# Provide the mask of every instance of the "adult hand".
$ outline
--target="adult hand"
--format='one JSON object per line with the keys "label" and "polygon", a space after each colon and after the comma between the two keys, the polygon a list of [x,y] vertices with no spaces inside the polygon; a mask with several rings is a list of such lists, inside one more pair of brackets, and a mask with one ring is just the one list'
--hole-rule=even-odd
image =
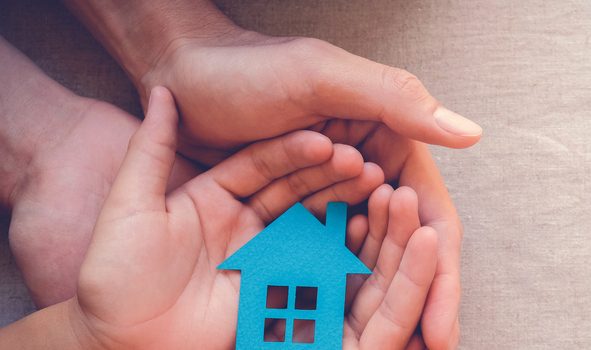
{"label": "adult hand", "polygon": [[352,136],[359,139],[366,139],[373,136],[372,131],[384,124],[398,135],[425,142],[453,147],[467,147],[478,141],[482,130],[476,124],[444,108],[428,92],[416,77],[403,70],[379,64],[351,54],[326,42],[309,38],[280,38],[264,36],[253,32],[241,32],[206,46],[200,39],[180,38],[172,42],[155,62],[152,68],[139,79],[140,96],[146,96],[153,86],[164,85],[173,92],[181,113],[181,151],[199,161],[210,164],[218,162],[227,152],[250,142],[279,135],[289,131],[313,127],[322,130],[328,128],[342,128],[341,136]]}

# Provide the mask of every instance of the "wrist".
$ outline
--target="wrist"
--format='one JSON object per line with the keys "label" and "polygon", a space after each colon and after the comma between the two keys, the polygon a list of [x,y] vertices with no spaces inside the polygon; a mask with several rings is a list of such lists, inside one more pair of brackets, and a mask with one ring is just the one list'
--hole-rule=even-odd
{"label": "wrist", "polygon": [[143,77],[161,61],[161,57],[181,46],[188,40],[206,46],[243,31],[215,7],[209,0],[157,0],[153,1],[133,0],[128,1],[66,0],[66,3],[104,45],[121,65],[134,83],[139,88]]}
{"label": "wrist", "polygon": [[58,109],[67,112],[60,115],[68,116],[73,112],[79,99],[73,94],[47,77],[24,56],[0,38],[0,68],[0,74],[3,78],[3,84],[0,85],[0,152],[0,206],[10,210],[16,200],[19,187],[25,184],[30,165],[38,152],[46,148],[51,141],[59,140],[59,132],[66,129],[74,122],[73,118],[54,118],[57,114],[52,111]]}
{"label": "wrist", "polygon": [[78,122],[84,111],[83,99],[53,82],[49,82],[44,79],[32,79],[15,90],[21,96],[13,96],[9,104],[0,113],[0,122],[3,126],[0,131],[0,157],[3,161],[0,167],[0,199],[2,206],[10,211],[19,200],[22,191],[28,184],[31,177],[36,175],[36,160],[52,150]]}
{"label": "wrist", "polygon": [[71,338],[71,342],[77,345],[77,348],[88,350],[101,350],[110,348],[98,340],[89,325],[90,321],[88,317],[81,308],[76,296],[62,303],[65,310],[63,311],[64,315],[63,318]]}
{"label": "wrist", "polygon": [[100,350],[105,349],[92,336],[76,308],[79,308],[75,299],[71,299],[64,302],[56,304],[38,311],[4,328],[0,329],[0,348],[5,349],[78,349]]}
{"label": "wrist", "polygon": [[243,46],[268,41],[270,37],[260,33],[247,30],[236,26],[233,28],[228,28],[224,31],[220,30],[217,34],[212,34],[206,38],[202,36],[192,34],[191,32],[186,32],[170,39],[166,47],[161,50],[156,58],[142,73],[142,74],[132,78],[140,97],[143,107],[147,106],[147,102],[151,89],[156,86],[164,86],[171,90],[174,95],[175,90],[174,85],[179,83],[178,80],[180,72],[185,72],[188,64],[199,67],[203,64],[206,65],[210,57],[207,53],[208,49],[215,48],[233,46]]}

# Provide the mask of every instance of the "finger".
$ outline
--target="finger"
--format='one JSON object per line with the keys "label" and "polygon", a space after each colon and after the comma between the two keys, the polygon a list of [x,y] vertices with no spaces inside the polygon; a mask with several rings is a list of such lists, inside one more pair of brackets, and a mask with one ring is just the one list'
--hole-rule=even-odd
{"label": "finger", "polygon": [[[128,150],[95,226],[93,240],[85,257],[78,282],[78,290],[86,309],[105,321],[120,324],[134,324],[154,317],[172,306],[171,295],[178,295],[177,291],[184,288],[191,275],[194,266],[190,263],[195,255],[195,240],[183,239],[184,244],[179,248],[178,240],[172,239],[167,234],[167,215],[165,201],[165,193],[168,180],[175,158],[177,116],[172,95],[164,88],[157,87],[152,90],[147,116],[130,141]],[[112,305],[107,310],[103,305]]]}
{"label": "finger", "polygon": [[368,233],[369,227],[367,216],[359,214],[351,218],[347,226],[347,234],[346,245],[353,253],[357,255]]}
{"label": "finger", "polygon": [[[214,180],[224,189],[236,196],[242,198],[250,196],[277,179],[298,170],[323,163],[331,158],[333,150],[332,144],[329,139],[322,135],[311,131],[298,131],[266,141],[263,141],[250,146],[234,155],[210,170],[207,175]],[[192,187],[189,183],[188,188]]]}
{"label": "finger", "polygon": [[165,211],[165,194],[169,176],[175,159],[178,117],[173,98],[169,91],[162,87],[154,87],[151,93],[148,109],[145,119],[137,131],[130,140],[127,153],[112,187],[105,206],[104,215],[109,215],[108,211],[112,211],[118,215],[124,214],[121,209],[129,211]]}
{"label": "finger", "polygon": [[400,183],[411,187],[416,191],[419,201],[419,213],[422,224],[430,226],[436,230],[439,238],[438,261],[436,273],[425,307],[421,322],[423,338],[430,349],[447,349],[457,319],[461,294],[460,283],[460,254],[462,230],[457,214],[438,170],[425,144],[416,143],[416,147],[407,160],[400,179]]}
{"label": "finger", "polygon": [[[379,253],[379,250],[387,230],[388,216],[388,204],[394,190],[389,184],[382,184],[371,194],[368,203],[368,233],[359,252],[358,257],[368,268],[373,269]],[[353,275],[348,277],[346,299],[347,310],[356,297],[358,292],[367,279],[367,275]]]}
{"label": "finger", "polygon": [[398,271],[392,282],[382,303],[369,321],[361,337],[360,342],[363,348],[374,349],[402,349],[407,344],[417,325],[436,269],[437,233],[429,227],[422,227],[413,234],[409,242]]}
{"label": "finger", "polygon": [[298,55],[306,55],[302,61],[307,78],[307,83],[311,88],[311,109],[324,116],[336,116],[348,119],[371,120],[380,121],[399,134],[424,142],[458,148],[470,146],[479,140],[482,130],[477,124],[441,106],[416,77],[404,70],[383,65],[349,53],[337,47],[318,40],[308,39],[299,42]]}
{"label": "finger", "polygon": [[372,270],[375,266],[376,262],[382,242],[386,234],[389,215],[388,210],[388,206],[394,189],[389,184],[383,184],[373,192],[369,199],[368,206],[369,233],[360,252],[359,257],[362,262]]}
{"label": "finger", "polygon": [[333,146],[333,151],[331,159],[326,162],[316,166],[312,166],[292,173],[280,179],[275,181],[251,197],[248,202],[248,205],[255,210],[260,218],[265,222],[271,221],[282,213],[295,203],[312,194],[329,186],[357,176],[362,172],[364,163],[361,154],[354,148],[347,145],[337,144]]}
{"label": "finger", "polygon": [[410,187],[400,187],[393,192],[389,202],[389,215],[387,233],[385,238],[381,246],[378,259],[373,273],[369,279],[375,279],[379,289],[386,290],[399,267],[400,262],[407,244],[413,232],[420,227],[418,212],[418,205],[416,193]]}
{"label": "finger", "polygon": [[384,182],[384,174],[380,167],[372,163],[365,163],[362,171],[360,175],[352,179],[341,182],[334,185],[314,194],[303,201],[302,204],[315,215],[320,216],[324,215],[326,211],[326,207],[327,203],[336,201],[345,202],[351,205],[359,203],[369,197],[372,191],[373,191]]}
{"label": "finger", "polygon": [[386,209],[387,233],[377,248],[379,252],[373,272],[362,286],[351,308],[351,317],[356,321],[352,324],[360,332],[364,329],[367,323],[382,302],[399,266],[408,241],[415,230],[419,228],[419,222],[416,195],[413,190],[407,187],[402,187],[393,192],[385,205]]}
{"label": "finger", "polygon": [[405,165],[407,159],[414,150],[415,146],[418,142],[402,137],[386,127],[382,125],[372,132],[371,137],[367,138],[360,150],[365,160],[373,162],[380,165],[384,171],[387,182],[398,182],[401,172]]}

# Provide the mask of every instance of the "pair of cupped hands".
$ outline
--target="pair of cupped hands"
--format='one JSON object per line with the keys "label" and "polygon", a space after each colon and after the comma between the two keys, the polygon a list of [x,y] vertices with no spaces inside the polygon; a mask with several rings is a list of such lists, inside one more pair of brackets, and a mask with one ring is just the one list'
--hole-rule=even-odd
{"label": "pair of cupped hands", "polygon": [[[368,278],[353,276],[348,283],[343,345],[347,349],[450,348],[458,343],[458,331],[460,223],[436,168],[423,141],[457,148],[470,146],[479,140],[481,128],[441,106],[415,77],[404,71],[371,62],[318,40],[297,38],[254,40],[245,45],[193,49],[189,39],[167,54],[155,69],[144,76],[146,117],[129,142],[129,147],[95,223],[92,239],[80,271],[76,296],[63,303],[74,334],[85,347],[160,349],[229,349],[234,344],[240,281],[238,272],[217,270],[216,266],[297,201],[321,217],[328,201],[344,201],[353,204],[368,200],[368,215],[357,215],[348,222],[347,245],[374,273]],[[186,156],[208,169],[204,172],[178,169]],[[397,183],[397,190],[383,182]],[[177,143],[183,157],[177,156]],[[179,123],[176,106],[182,115]]]}

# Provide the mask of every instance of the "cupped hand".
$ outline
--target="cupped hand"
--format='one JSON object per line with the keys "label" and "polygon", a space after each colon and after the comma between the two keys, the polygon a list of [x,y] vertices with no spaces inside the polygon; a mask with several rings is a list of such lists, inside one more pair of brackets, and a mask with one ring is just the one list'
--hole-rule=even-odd
{"label": "cupped hand", "polygon": [[[301,131],[255,144],[241,151],[167,195],[166,186],[175,157],[177,119],[172,96],[164,88],[154,88],[145,121],[131,140],[129,149],[96,223],[92,241],[81,269],[77,298],[71,300],[77,332],[108,348],[175,349],[229,349],[234,343],[240,281],[238,272],[217,270],[217,266],[292,204],[300,200],[310,209],[323,208],[327,201],[342,200],[353,203],[361,201],[383,182],[383,172],[373,164],[364,164],[359,154],[350,146],[334,145],[325,136],[309,131]],[[339,168],[350,169],[347,175]]]}
{"label": "cupped hand", "polygon": [[415,140],[452,147],[466,147],[478,142],[482,131],[480,127],[443,107],[425,88],[416,77],[405,71],[366,60],[320,40],[305,38],[284,38],[270,37],[252,32],[232,31],[229,37],[220,36],[208,44],[189,38],[180,38],[172,42],[151,70],[141,78],[140,96],[146,96],[151,87],[158,84],[166,85],[176,98],[181,115],[180,147],[183,153],[206,165],[216,164],[234,149],[254,141],[305,128],[321,132],[336,142],[352,145],[359,149],[364,157],[382,167],[389,182],[412,187],[418,193],[421,224],[435,228],[439,236],[437,272],[422,320],[422,334],[431,349],[445,349],[455,347],[459,338],[458,314],[460,295],[459,261],[462,230],[457,214],[437,169],[426,146]]}
{"label": "cupped hand", "polygon": [[[343,349],[349,350],[360,349],[376,350],[423,349],[425,345],[421,338],[414,333],[420,318],[436,269],[437,234],[432,228],[420,226],[416,193],[408,187],[402,187],[395,190],[389,185],[385,184],[376,189],[371,195],[368,202],[368,216],[358,215],[351,219],[347,231],[347,245],[365,265],[373,270],[371,275],[349,275],[347,287],[347,300],[343,338]],[[293,329],[294,338],[305,342],[313,339],[314,327],[302,322]],[[283,324],[275,324],[268,333],[271,340],[284,337],[285,328]]]}
{"label": "cupped hand", "polygon": [[[417,78],[404,70],[379,64],[349,53],[324,41],[308,38],[291,38],[269,37],[253,32],[232,32],[229,38],[220,37],[214,44],[204,46],[203,41],[179,38],[173,41],[154,64],[140,79],[140,94],[145,105],[147,95],[152,87],[162,84],[171,90],[178,104],[182,124],[180,150],[195,159],[210,164],[217,162],[230,150],[250,142],[283,134],[289,131],[307,128],[319,123],[337,120],[379,122],[399,134],[416,140],[453,147],[467,147],[477,142],[481,134],[480,126],[443,107],[432,97]],[[356,128],[355,133],[367,135],[367,128],[378,127],[377,123]]]}
{"label": "cupped hand", "polygon": [[457,347],[460,334],[458,315],[461,294],[460,285],[460,253],[463,230],[455,208],[450,198],[444,183],[426,145],[419,142],[400,137],[384,126],[379,127],[373,131],[372,137],[359,141],[342,130],[348,130],[342,126],[334,125],[323,132],[335,142],[352,143],[357,145],[366,160],[374,162],[381,166],[388,180],[398,185],[411,187],[416,192],[418,199],[419,218],[422,225],[430,226],[438,232],[437,268],[421,319],[421,328],[417,329],[416,336],[424,341],[429,349],[453,349]]}

